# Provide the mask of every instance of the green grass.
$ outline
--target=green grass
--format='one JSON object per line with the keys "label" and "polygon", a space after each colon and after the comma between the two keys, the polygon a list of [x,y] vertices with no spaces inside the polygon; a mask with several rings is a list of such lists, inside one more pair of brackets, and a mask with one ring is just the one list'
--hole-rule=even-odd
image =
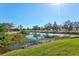
{"label": "green grass", "polygon": [[79,56],[79,38],[67,38],[63,40],[59,40],[52,42],[54,41],[47,43],[38,45],[31,47],[27,49],[23,49],[17,50],[3,54],[5,56]]}

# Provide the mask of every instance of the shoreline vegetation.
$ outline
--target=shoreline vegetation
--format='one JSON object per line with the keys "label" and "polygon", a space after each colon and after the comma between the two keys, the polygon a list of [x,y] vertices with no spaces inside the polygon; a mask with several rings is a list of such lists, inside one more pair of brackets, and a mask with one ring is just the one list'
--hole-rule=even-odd
{"label": "shoreline vegetation", "polygon": [[27,49],[23,49],[15,50],[11,52],[8,52],[2,55],[3,56],[79,56],[79,38],[66,38],[63,40],[57,40],[53,42],[53,41],[47,43],[41,44],[34,46],[30,47]]}

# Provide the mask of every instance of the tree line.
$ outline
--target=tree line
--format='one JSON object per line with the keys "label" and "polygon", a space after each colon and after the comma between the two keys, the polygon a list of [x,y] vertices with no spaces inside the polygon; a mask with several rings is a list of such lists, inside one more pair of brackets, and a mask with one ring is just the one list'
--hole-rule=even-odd
{"label": "tree line", "polygon": [[[52,23],[48,23],[42,26],[40,26],[36,25],[31,28],[29,27],[26,28],[28,29],[25,28],[21,25],[18,26],[19,31],[20,30],[24,29],[29,30],[48,30],[57,31],[55,32],[60,31],[65,31],[65,32],[69,31],[67,32],[72,31],[79,31],[79,21],[71,22],[73,21],[68,20],[63,23],[59,25],[59,24],[56,23],[58,22],[54,22],[52,25]],[[15,26],[11,23],[0,23],[0,32],[4,32],[5,31],[6,32],[7,31],[12,27],[13,27]]]}
{"label": "tree line", "polygon": [[[32,29],[33,30],[47,30],[60,31],[69,31],[67,32],[72,31],[79,31],[79,21],[72,22],[69,20],[66,21],[62,24],[58,25],[55,21],[52,25],[52,23],[48,23],[43,26],[44,27],[41,27],[37,25],[33,26]],[[29,28],[26,29],[29,30]]]}

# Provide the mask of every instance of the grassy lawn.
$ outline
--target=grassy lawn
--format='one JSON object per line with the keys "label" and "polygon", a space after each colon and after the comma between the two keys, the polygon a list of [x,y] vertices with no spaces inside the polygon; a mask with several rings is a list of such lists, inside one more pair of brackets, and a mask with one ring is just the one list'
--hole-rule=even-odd
{"label": "grassy lawn", "polygon": [[27,49],[23,49],[17,50],[3,54],[3,55],[8,56],[79,56],[79,38],[66,38],[68,39],[60,40],[59,40],[52,42],[47,43],[34,46]]}

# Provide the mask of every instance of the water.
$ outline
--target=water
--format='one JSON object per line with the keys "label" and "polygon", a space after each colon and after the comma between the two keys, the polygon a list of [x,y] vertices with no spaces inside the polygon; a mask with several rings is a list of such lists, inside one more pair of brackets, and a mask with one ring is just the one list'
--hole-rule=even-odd
{"label": "water", "polygon": [[[38,36],[36,38],[34,35],[35,33],[31,33],[25,37],[35,40],[37,40],[44,43],[50,41],[48,40],[44,37],[46,34],[47,33],[36,33]],[[48,36],[53,38],[53,36],[66,37],[79,37],[79,35],[66,34],[58,34],[48,33]]]}
{"label": "water", "polygon": [[35,40],[36,38],[31,34],[30,34],[25,37]]}
{"label": "water", "polygon": [[25,36],[30,39],[37,40],[40,42],[45,43],[49,41],[50,40],[48,40],[43,36],[47,34],[45,33],[37,33],[35,34],[40,35],[36,37],[35,38],[34,33],[31,33],[28,35]]}

